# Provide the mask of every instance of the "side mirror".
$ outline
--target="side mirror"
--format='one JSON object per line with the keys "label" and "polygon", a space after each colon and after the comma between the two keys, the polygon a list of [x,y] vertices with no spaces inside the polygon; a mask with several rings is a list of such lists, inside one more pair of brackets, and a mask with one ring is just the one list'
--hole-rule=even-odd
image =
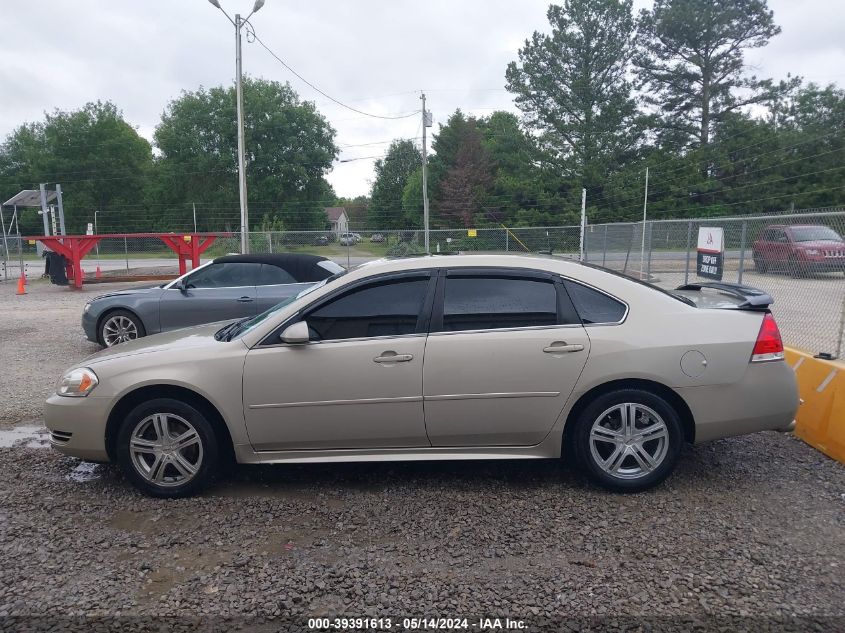
{"label": "side mirror", "polygon": [[176,288],[178,288],[183,295],[187,295],[187,287],[185,281],[183,280],[176,284]]}
{"label": "side mirror", "polygon": [[308,324],[304,321],[300,321],[289,326],[282,332],[280,337],[281,341],[288,344],[296,345],[307,344],[310,340],[310,334]]}

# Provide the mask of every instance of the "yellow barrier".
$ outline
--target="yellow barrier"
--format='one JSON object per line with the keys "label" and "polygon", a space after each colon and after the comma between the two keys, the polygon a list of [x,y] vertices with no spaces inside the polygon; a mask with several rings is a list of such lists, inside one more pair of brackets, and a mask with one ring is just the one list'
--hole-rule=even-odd
{"label": "yellow barrier", "polygon": [[845,464],[845,363],[818,359],[807,353],[786,347],[785,354],[787,361],[795,370],[798,383],[800,396],[803,401],[797,413],[795,434],[807,443],[840,462]]}

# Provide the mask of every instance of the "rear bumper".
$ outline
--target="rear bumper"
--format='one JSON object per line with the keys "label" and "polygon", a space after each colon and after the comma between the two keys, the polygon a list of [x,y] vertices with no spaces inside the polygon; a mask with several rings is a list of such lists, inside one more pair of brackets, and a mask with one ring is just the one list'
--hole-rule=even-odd
{"label": "rear bumper", "polygon": [[105,439],[106,425],[112,401],[112,398],[97,398],[92,395],[82,398],[63,397],[53,394],[46,400],[44,408],[44,417],[46,426],[50,432],[51,446],[63,454],[92,461],[109,462]]}
{"label": "rear bumper", "polygon": [[785,433],[789,433],[794,431],[797,425],[797,422],[794,418],[787,426],[780,428],[774,430]]}
{"label": "rear bumper", "polygon": [[796,379],[793,369],[783,361],[761,363],[750,363],[742,379],[734,384],[679,388],[677,392],[688,404],[695,420],[695,443],[767,430],[790,431],[794,428],[799,399]]}

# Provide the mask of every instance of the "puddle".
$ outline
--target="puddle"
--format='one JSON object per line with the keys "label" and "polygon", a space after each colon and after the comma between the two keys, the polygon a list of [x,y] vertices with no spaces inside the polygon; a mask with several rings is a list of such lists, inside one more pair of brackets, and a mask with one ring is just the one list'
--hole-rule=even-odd
{"label": "puddle", "polygon": [[45,448],[49,446],[49,435],[47,429],[42,426],[23,425],[6,429],[0,429],[0,448],[7,448],[17,446],[22,444],[28,448]]}
{"label": "puddle", "polygon": [[83,483],[98,479],[101,477],[100,466],[99,464],[87,462],[80,462],[67,477],[68,479],[76,482]]}

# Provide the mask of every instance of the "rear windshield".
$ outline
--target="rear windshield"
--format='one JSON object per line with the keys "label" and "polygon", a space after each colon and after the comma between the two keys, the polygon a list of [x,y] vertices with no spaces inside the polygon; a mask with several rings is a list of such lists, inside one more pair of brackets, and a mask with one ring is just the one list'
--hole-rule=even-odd
{"label": "rear windshield", "polygon": [[647,287],[662,294],[669,296],[683,303],[696,307],[696,303],[690,298],[679,293],[672,292],[650,283],[598,265],[585,262],[579,262],[581,265],[608,273],[624,279]]}

